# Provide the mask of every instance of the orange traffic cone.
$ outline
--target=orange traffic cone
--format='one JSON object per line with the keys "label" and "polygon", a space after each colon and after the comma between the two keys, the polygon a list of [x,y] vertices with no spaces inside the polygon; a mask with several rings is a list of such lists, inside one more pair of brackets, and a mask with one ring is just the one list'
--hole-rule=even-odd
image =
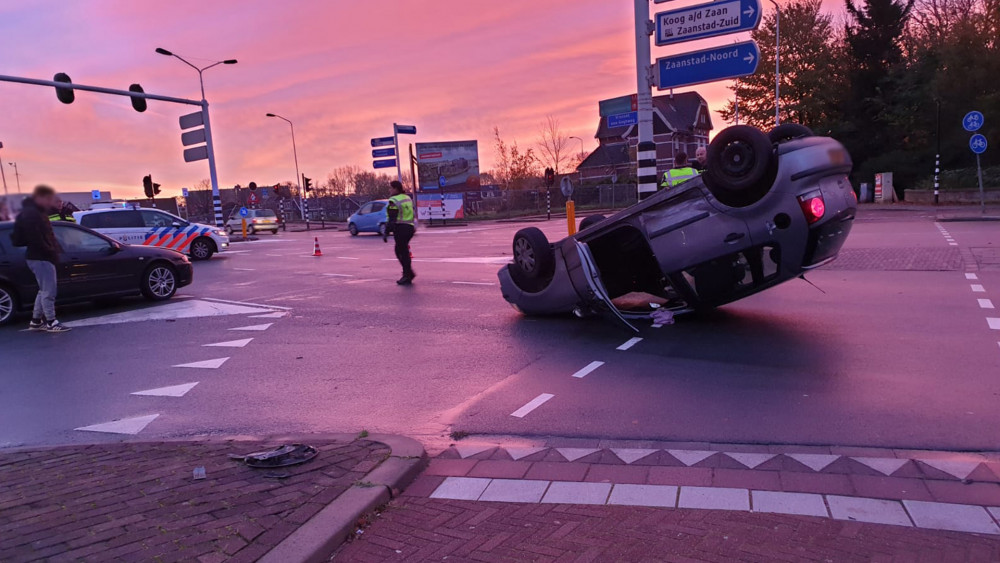
{"label": "orange traffic cone", "polygon": [[315,237],[314,240],[314,250],[312,256],[318,257],[322,256],[322,253],[319,245],[318,238],[319,237]]}

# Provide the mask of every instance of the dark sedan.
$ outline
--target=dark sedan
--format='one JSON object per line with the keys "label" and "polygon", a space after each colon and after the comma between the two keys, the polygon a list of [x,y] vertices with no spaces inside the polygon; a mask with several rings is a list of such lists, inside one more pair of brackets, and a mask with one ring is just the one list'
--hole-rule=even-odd
{"label": "dark sedan", "polygon": [[[193,276],[192,266],[187,257],[175,251],[154,247],[125,245],[89,229],[71,223],[55,222],[52,228],[63,250],[57,269],[58,277],[58,305],[140,294],[150,300],[157,301],[171,299],[178,288],[191,284]],[[19,312],[31,310],[37,291],[37,284],[24,259],[25,249],[12,246],[10,237],[14,222],[0,222],[0,325],[11,323]]]}

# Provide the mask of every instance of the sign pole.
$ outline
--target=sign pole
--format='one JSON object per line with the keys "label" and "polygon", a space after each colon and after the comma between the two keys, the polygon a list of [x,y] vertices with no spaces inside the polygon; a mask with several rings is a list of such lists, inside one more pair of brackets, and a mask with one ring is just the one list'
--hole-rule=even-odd
{"label": "sign pole", "polygon": [[402,182],[401,170],[400,155],[398,139],[398,124],[394,123],[393,126],[394,135],[393,136],[395,153],[396,155],[397,179],[400,182]]}
{"label": "sign pole", "polygon": [[976,154],[977,166],[977,171],[979,188],[981,203],[981,213],[985,215],[986,211],[983,181],[981,166],[980,154],[978,153]]}
{"label": "sign pole", "polygon": [[650,19],[649,0],[634,0],[636,49],[637,97],[638,138],[637,153],[637,183],[638,199],[641,200],[655,193],[657,184],[656,147],[653,137],[653,114],[651,74],[651,57],[650,36],[652,32],[652,23]]}

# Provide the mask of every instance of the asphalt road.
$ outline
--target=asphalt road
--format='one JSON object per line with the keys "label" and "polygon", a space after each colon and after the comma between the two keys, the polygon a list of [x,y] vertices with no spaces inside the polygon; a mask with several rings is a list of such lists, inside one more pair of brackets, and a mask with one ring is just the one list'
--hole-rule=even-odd
{"label": "asphalt road", "polygon": [[[701,317],[680,318],[674,326],[642,327],[641,340],[624,346],[632,336],[597,319],[523,318],[501,299],[495,272],[509,258],[512,233],[524,224],[493,223],[421,230],[413,244],[418,277],[413,287],[396,287],[399,270],[390,247],[375,236],[349,237],[346,232],[286,233],[232,246],[234,251],[196,265],[195,283],[166,306],[131,299],[109,308],[78,307],[61,312],[61,319],[78,323],[74,332],[58,335],[22,332],[23,326],[0,329],[0,446],[188,436],[367,430],[408,434],[432,443],[454,430],[475,433],[743,443],[844,445],[965,450],[1000,448],[1000,319],[991,330],[988,318],[1000,317],[990,306],[1000,302],[1000,228],[990,222],[936,222],[930,212],[863,212],[839,261],[808,276],[818,288],[801,281],[790,282]],[[556,219],[538,225],[555,238],[566,226]],[[319,236],[323,257],[312,257],[312,236]],[[75,429],[108,423],[113,433]],[[594,369],[581,378],[572,376],[589,365]]]}

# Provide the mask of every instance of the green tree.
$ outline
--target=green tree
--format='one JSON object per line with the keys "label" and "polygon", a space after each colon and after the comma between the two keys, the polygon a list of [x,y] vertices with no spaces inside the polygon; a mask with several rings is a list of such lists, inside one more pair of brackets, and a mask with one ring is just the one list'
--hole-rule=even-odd
{"label": "green tree", "polygon": [[[839,117],[839,106],[846,78],[842,65],[843,51],[835,33],[831,16],[821,13],[821,0],[795,0],[783,6],[780,21],[780,74],[780,112],[782,121],[791,121],[810,126],[819,132],[826,132]],[[760,49],[761,56],[756,74],[740,79],[731,89],[736,93],[739,103],[739,117],[741,122],[765,129],[774,125],[775,47],[776,12],[771,12],[764,17],[762,25],[751,34]],[[732,122],[736,117],[736,100],[730,100],[721,112],[723,119]]]}

